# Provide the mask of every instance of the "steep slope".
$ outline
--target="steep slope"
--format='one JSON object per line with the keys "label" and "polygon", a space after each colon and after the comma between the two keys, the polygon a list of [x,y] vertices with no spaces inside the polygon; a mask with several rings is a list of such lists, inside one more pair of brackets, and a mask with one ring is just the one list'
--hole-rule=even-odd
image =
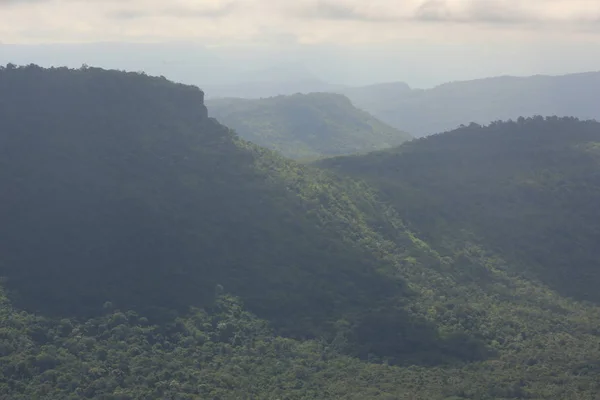
{"label": "steep slope", "polygon": [[600,114],[595,106],[600,102],[600,71],[560,76],[502,77],[447,83],[431,89],[424,90],[420,89],[410,90],[403,84],[392,83],[366,87],[342,89],[337,91],[349,97],[356,106],[369,112],[382,121],[419,137],[457,128],[461,124],[473,122],[483,124],[498,120],[516,119],[520,116],[548,115],[571,116],[586,119],[600,119]]}
{"label": "steep slope", "polygon": [[411,226],[431,242],[452,237],[454,241],[467,240],[481,243],[514,263],[513,268],[541,280],[563,294],[579,299],[599,302],[600,266],[600,211],[597,206],[600,201],[600,123],[569,118],[548,118],[536,117],[510,122],[498,122],[485,127],[474,124],[454,131],[418,140],[387,152],[375,153],[361,157],[324,160],[322,164],[355,175],[366,177],[381,187]]}
{"label": "steep slope", "polygon": [[312,158],[324,156],[348,154],[377,150],[397,145],[409,139],[410,135],[399,131],[379,121],[367,113],[354,107],[345,96],[326,93],[312,93],[253,100],[245,99],[215,99],[207,102],[210,114],[224,124],[234,129],[244,139],[278,151],[286,156],[294,158]]}
{"label": "steep slope", "polygon": [[[261,316],[277,318],[291,330],[305,317],[318,325],[319,314],[335,313],[340,302],[350,306],[363,296],[373,300],[395,294],[397,284],[374,273],[375,259],[363,251],[351,251],[327,229],[319,229],[305,212],[308,205],[298,194],[286,190],[277,170],[262,172],[256,165],[274,163],[275,156],[238,141],[228,129],[207,118],[201,92],[195,88],[178,85],[156,78],[95,69],[71,71],[65,69],[45,70],[33,67],[3,70],[0,85],[2,95],[0,151],[1,218],[4,227],[0,240],[3,270],[9,289],[15,289],[17,305],[51,314],[94,315],[107,300],[122,308],[134,308],[144,311],[158,307],[179,309],[204,303],[213,296],[217,283],[244,298]],[[330,283],[340,274],[346,276],[337,293]]]}
{"label": "steep slope", "polygon": [[[409,315],[402,307],[410,292],[390,262],[381,261],[369,248],[348,243],[348,236],[366,236],[370,228],[359,221],[365,218],[354,202],[373,202],[361,188],[350,188],[235,137],[230,130],[207,117],[201,90],[162,79],[97,69],[43,69],[33,66],[3,69],[0,82],[2,96],[0,150],[0,217],[4,228],[0,233],[1,272],[16,306],[47,315],[89,317],[101,314],[106,301],[123,310],[133,309],[162,321],[173,311],[212,304],[216,286],[242,298],[251,311],[270,321],[280,334],[303,338],[336,335],[338,321],[348,321],[355,353],[386,342],[357,333],[364,327],[386,330],[398,324],[422,333],[407,338],[408,343],[423,343],[414,348],[389,336],[386,350],[370,351],[386,357],[410,359],[409,353],[432,352],[435,360],[457,357],[463,347],[454,345],[449,351],[433,325]],[[373,311],[379,309],[383,313],[379,322]]]}
{"label": "steep slope", "polygon": [[406,228],[395,208],[387,206],[369,185],[294,162],[236,137],[231,131],[206,116],[201,90],[142,75],[95,69],[43,69],[31,66],[0,69],[0,273],[6,293],[0,289],[0,396],[12,399],[280,398],[301,399],[351,398],[480,399],[592,399],[600,389],[599,308],[566,299],[543,285],[514,274],[504,263],[471,244],[464,242],[445,253],[428,245]]}

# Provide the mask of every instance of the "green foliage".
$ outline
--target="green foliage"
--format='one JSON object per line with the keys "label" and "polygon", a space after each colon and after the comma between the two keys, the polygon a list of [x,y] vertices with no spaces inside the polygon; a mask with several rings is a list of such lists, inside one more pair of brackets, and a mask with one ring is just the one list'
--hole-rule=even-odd
{"label": "green foliage", "polygon": [[252,100],[231,98],[207,100],[210,114],[224,124],[232,128],[243,138],[252,142],[280,152],[285,156],[297,159],[314,159],[324,156],[341,155],[372,151],[395,146],[409,139],[410,135],[395,129],[379,121],[367,113],[354,107],[347,98],[341,95],[326,93],[311,93]]}
{"label": "green foliage", "polygon": [[[190,306],[210,306],[216,285],[242,298],[254,314],[271,321],[279,334],[299,338],[329,338],[337,335],[336,321],[349,320],[349,352],[367,357],[369,350],[394,362],[453,362],[467,355],[443,353],[444,340],[433,325],[403,310],[404,300],[411,293],[390,262],[382,262],[379,255],[355,241],[373,235],[359,206],[373,209],[371,218],[380,218],[375,199],[356,189],[235,137],[229,129],[206,117],[200,90],[172,84],[161,79],[90,68],[74,71],[31,66],[1,71],[2,96],[9,105],[0,109],[0,152],[1,218],[5,228],[0,233],[2,272],[16,306],[55,317],[91,317],[112,308],[133,309],[152,318],[153,322],[167,321]],[[371,343],[371,337],[358,334],[367,318],[376,328],[402,325],[407,332],[427,332],[418,336],[419,346],[411,347],[392,334],[387,336],[391,346]],[[190,104],[179,107],[171,97],[180,87]],[[379,309],[386,317],[374,321],[369,314]],[[54,92],[52,102],[43,96]]]}
{"label": "green foliage", "polygon": [[537,117],[508,122],[497,122],[485,127],[474,124],[451,132],[414,141],[391,151],[356,158],[326,160],[322,163],[353,174],[366,177],[377,184],[412,227],[431,243],[442,245],[452,239],[453,243],[468,240],[479,243],[510,261],[512,272],[519,272],[532,279],[538,279],[563,294],[582,300],[600,302],[600,247],[596,246],[600,238],[600,184],[598,172],[600,161],[597,144],[600,139],[600,124],[592,121],[579,121],[573,118]]}
{"label": "green foliage", "polygon": [[[404,223],[405,206],[391,195],[401,193],[424,202],[433,200],[403,186],[377,192],[370,184],[292,161],[244,140],[206,116],[200,90],[156,78],[86,67],[79,70],[11,66],[0,70],[0,252],[0,276],[7,278],[0,289],[0,399],[99,399],[332,399],[594,399],[600,389],[599,308],[568,299],[535,280],[526,279],[482,242],[445,234],[453,231],[420,229],[422,213]],[[574,147],[591,157],[597,157],[595,139]],[[400,149],[419,147],[419,140]],[[370,160],[374,155],[348,161]]]}
{"label": "green foliage", "polygon": [[[472,337],[488,337],[490,347],[498,350],[500,359],[510,358],[533,374],[553,357],[575,376],[583,365],[588,372],[600,357],[597,348],[600,332],[596,327],[599,315],[598,303],[599,265],[598,240],[600,188],[597,173],[600,161],[596,150],[600,135],[600,124],[592,121],[579,121],[573,118],[537,117],[502,123],[496,122],[487,127],[472,124],[451,132],[413,141],[394,149],[361,156],[331,158],[316,164],[344,174],[362,178],[378,189],[381,199],[395,209],[409,227],[437,251],[439,276],[430,274],[426,283],[416,275],[402,274],[413,287],[420,283],[422,296],[415,307],[444,327],[462,328]],[[515,387],[494,391],[493,398],[543,398],[548,392],[539,388],[524,394]],[[435,266],[418,253],[405,259],[407,268],[419,265]],[[553,378],[545,378],[551,391],[558,384]],[[578,367],[573,354],[580,354],[585,360]],[[590,301],[580,303],[569,299]]]}
{"label": "green foliage", "polygon": [[176,399],[251,399],[255,398],[320,399],[336,398],[353,399],[502,399],[525,398],[550,399],[592,399],[598,389],[597,364],[591,363],[588,351],[594,351],[589,347],[581,347],[568,358],[561,357],[560,347],[568,344],[573,351],[571,335],[559,335],[551,340],[538,341],[535,353],[525,351],[525,363],[515,354],[465,367],[405,368],[365,363],[339,353],[336,342],[298,341],[274,336],[268,325],[247,312],[239,300],[226,294],[219,295],[210,310],[195,309],[168,324],[153,325],[137,313],[115,310],[85,321],[45,319],[14,310],[0,293],[2,304],[0,311],[0,397],[15,400],[36,398],[53,399],[142,399],[153,398]]}

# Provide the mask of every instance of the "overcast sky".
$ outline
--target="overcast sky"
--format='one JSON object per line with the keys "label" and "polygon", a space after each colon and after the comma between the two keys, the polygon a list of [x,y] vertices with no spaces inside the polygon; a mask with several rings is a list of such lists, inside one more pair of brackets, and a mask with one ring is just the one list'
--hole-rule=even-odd
{"label": "overcast sky", "polygon": [[[156,46],[155,56],[167,71],[169,62],[213,63],[213,69],[223,72],[246,64],[251,68],[292,61],[305,65],[324,80],[359,84],[392,80],[403,80],[414,86],[429,86],[446,81],[505,74],[528,75],[539,73],[556,74],[600,69],[600,0],[262,0],[60,0],[0,0],[0,44],[40,44],[112,42],[179,42],[178,46]],[[1,46],[0,62],[28,60],[44,64],[49,56],[37,47]],[[104,53],[88,58],[98,64],[115,64],[137,53],[119,55],[113,48],[105,47]],[[78,53],[63,46],[55,57],[55,62],[76,62]],[[145,66],[141,59],[136,65]]]}

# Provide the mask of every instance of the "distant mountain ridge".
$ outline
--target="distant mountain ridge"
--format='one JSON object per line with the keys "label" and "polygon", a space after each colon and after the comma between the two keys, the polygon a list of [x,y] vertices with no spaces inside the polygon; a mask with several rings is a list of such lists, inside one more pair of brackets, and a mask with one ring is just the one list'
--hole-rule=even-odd
{"label": "distant mountain ridge", "polygon": [[600,119],[600,112],[595,105],[600,103],[600,72],[585,72],[565,75],[538,75],[526,77],[502,76],[444,83],[430,89],[413,89],[405,82],[390,82],[357,87],[330,84],[315,77],[302,79],[292,76],[288,79],[269,80],[268,73],[260,73],[251,80],[225,85],[206,85],[207,98],[234,97],[253,99],[298,93],[321,92],[339,93],[348,97],[355,106],[368,112],[383,122],[416,137],[420,137],[450,130],[471,122],[486,124],[499,120],[515,119],[522,116],[546,115],[571,116],[583,119]]}
{"label": "distant mountain ridge", "polygon": [[349,99],[343,95],[330,93],[308,93],[257,99],[239,99],[233,98],[206,100],[210,115],[236,131],[244,139],[280,152],[287,157],[296,158],[313,158],[373,151],[395,146],[413,137],[379,121],[368,113],[353,106]]}
{"label": "distant mountain ridge", "polygon": [[336,91],[348,96],[357,107],[364,109],[383,121],[399,129],[405,130],[417,137],[443,132],[471,122],[487,124],[493,121],[513,119],[523,116],[546,115],[569,116],[585,119],[600,119],[600,72],[581,73],[555,76],[538,75],[529,77],[504,76],[465,81],[449,82],[430,89],[415,89],[409,90],[408,86],[396,83],[372,85],[359,88],[345,88]]}

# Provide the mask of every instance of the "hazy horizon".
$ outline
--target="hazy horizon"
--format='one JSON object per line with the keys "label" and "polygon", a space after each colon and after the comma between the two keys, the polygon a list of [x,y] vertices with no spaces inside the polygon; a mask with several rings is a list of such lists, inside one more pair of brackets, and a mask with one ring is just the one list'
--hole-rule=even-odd
{"label": "hazy horizon", "polygon": [[71,0],[0,0],[0,63],[80,66],[85,63],[101,67],[144,71],[182,82],[203,85],[220,85],[261,80],[253,72],[276,68],[265,75],[290,75],[292,79],[318,79],[331,84],[358,86],[387,82],[405,82],[413,88],[429,88],[446,82],[500,76],[558,75],[600,70],[600,5],[584,0],[532,0],[526,4],[512,0],[413,0],[398,4],[385,0],[364,3],[356,0],[302,0],[295,2],[256,0],[181,0],[165,5],[154,0],[130,0],[126,2],[82,2]]}
{"label": "hazy horizon", "polygon": [[[430,71],[408,65],[399,65],[402,54],[389,54],[374,45],[372,49],[340,47],[309,46],[299,49],[287,49],[291,56],[284,59],[277,57],[278,49],[264,49],[260,52],[252,52],[250,47],[225,46],[220,48],[214,48],[192,43],[138,43],[100,43],[22,45],[18,44],[0,44],[0,63],[28,64],[32,63],[44,66],[61,66],[78,67],[84,64],[100,67],[130,70],[142,70],[153,75],[163,75],[173,80],[191,84],[220,85],[259,82],[261,74],[270,81],[278,81],[273,75],[280,73],[282,81],[289,80],[317,79],[329,84],[349,86],[362,86],[393,82],[404,82],[414,89],[428,89],[448,82],[481,79],[502,76],[526,77],[536,75],[561,75],[577,73],[594,72],[600,70],[600,62],[575,57],[580,63],[544,62],[540,55],[538,63],[523,66],[515,65],[503,67],[502,61],[509,65],[512,59],[504,57],[490,58],[489,63],[496,62],[495,66],[488,66],[484,63],[461,69],[461,60],[457,57],[454,61],[455,67],[445,66],[432,66]],[[418,66],[420,60],[426,60],[435,57],[442,58],[450,49],[441,48],[438,53],[422,51],[421,57],[411,63]],[[371,53],[371,58],[366,58],[365,53]]]}

